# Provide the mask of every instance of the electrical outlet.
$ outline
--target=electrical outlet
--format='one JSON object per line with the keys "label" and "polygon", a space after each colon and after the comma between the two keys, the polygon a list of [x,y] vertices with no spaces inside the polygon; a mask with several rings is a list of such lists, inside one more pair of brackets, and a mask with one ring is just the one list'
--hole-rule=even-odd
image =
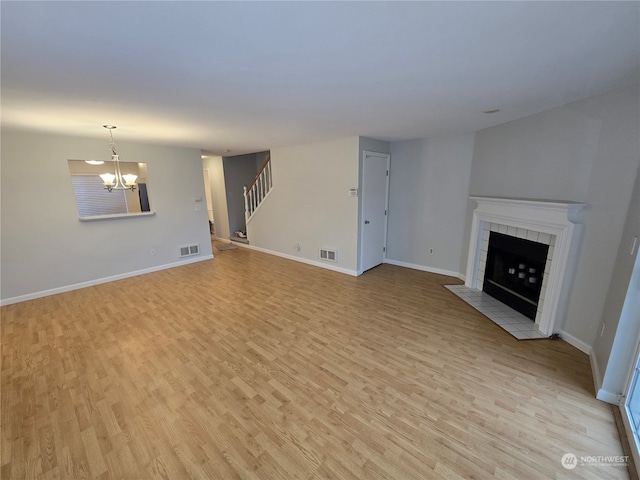
{"label": "electrical outlet", "polygon": [[151,249],[150,251],[150,255],[153,256],[157,255],[156,254],[156,250],[155,249]]}
{"label": "electrical outlet", "polygon": [[429,249],[429,254],[433,254],[434,253],[434,249],[432,248]]}
{"label": "electrical outlet", "polygon": [[301,246],[300,242],[297,242],[296,249],[297,251],[301,251]]}

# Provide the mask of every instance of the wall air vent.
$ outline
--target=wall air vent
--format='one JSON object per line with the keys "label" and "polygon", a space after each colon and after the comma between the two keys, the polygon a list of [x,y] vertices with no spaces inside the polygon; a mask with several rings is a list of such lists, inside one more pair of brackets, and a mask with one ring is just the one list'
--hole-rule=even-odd
{"label": "wall air vent", "polygon": [[200,254],[199,249],[199,245],[195,244],[197,245],[193,245],[183,246],[179,247],[180,257],[186,257]]}
{"label": "wall air vent", "polygon": [[337,262],[337,252],[336,250],[324,249],[320,249],[319,254],[321,260],[331,261],[333,262]]}

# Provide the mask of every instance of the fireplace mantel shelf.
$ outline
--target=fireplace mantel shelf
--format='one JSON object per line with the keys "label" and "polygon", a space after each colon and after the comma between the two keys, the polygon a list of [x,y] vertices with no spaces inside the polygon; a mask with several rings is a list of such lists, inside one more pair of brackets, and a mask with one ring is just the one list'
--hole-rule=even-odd
{"label": "fireplace mantel shelf", "polygon": [[474,211],[465,284],[471,288],[478,288],[478,274],[483,232],[485,223],[493,223],[525,230],[540,232],[554,237],[554,247],[549,282],[540,322],[538,326],[540,331],[546,335],[558,332],[563,326],[570,287],[573,279],[578,246],[581,238],[582,226],[581,212],[586,205],[580,202],[482,196],[471,196],[470,199],[476,201],[478,205]]}
{"label": "fireplace mantel shelf", "polygon": [[478,203],[477,213],[487,216],[493,216],[497,222],[498,217],[505,216],[517,219],[527,220],[535,225],[541,225],[550,224],[554,226],[567,221],[574,223],[583,223],[580,214],[585,205],[584,203],[555,200],[545,200],[521,198],[477,196],[468,197]]}
{"label": "fireplace mantel shelf", "polygon": [[471,199],[478,200],[482,200],[498,202],[516,203],[529,204],[541,204],[565,206],[578,205],[584,205],[583,203],[570,201],[549,199],[539,199],[516,197],[502,197],[478,195],[476,196],[470,196]]}

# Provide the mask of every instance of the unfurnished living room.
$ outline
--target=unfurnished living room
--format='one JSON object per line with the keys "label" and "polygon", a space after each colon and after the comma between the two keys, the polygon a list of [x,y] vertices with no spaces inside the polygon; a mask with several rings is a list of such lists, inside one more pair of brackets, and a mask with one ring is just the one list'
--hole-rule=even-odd
{"label": "unfurnished living room", "polygon": [[640,46],[640,2],[22,2],[0,1],[1,96],[0,233],[1,408],[0,479],[33,479],[611,479],[637,478],[640,413]]}

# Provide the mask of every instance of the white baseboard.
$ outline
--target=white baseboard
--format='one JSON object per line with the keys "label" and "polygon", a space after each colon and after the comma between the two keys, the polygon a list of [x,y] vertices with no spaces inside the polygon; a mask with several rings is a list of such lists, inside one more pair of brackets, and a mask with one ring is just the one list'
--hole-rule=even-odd
{"label": "white baseboard", "polygon": [[176,262],[124,273],[69,285],[18,296],[0,300],[0,306],[8,305],[35,299],[66,292],[110,282],[145,274],[176,267],[207,260],[214,258],[213,253],[209,255],[194,257]]}
{"label": "white baseboard", "polygon": [[442,269],[420,265],[416,264],[408,263],[386,258],[384,262],[393,265],[424,271],[437,274],[444,275],[457,278],[464,280],[465,276],[457,272]]}
{"label": "white baseboard", "polygon": [[589,354],[589,357],[592,373],[594,384],[596,397],[602,386],[600,373],[595,352],[592,348]]}
{"label": "white baseboard", "polygon": [[617,393],[613,393],[603,389],[602,387],[602,383],[598,365],[596,356],[594,350],[592,349],[589,355],[592,371],[594,382],[596,398],[599,400],[615,405],[619,405],[620,401]]}
{"label": "white baseboard", "polygon": [[618,405],[619,403],[618,395],[602,389],[601,378],[595,352],[591,346],[564,331],[560,331],[560,337],[568,343],[585,353],[589,356],[590,363],[595,390],[594,393],[597,399],[611,404]]}
{"label": "white baseboard", "polygon": [[564,331],[560,331],[560,337],[568,343],[588,355],[591,355],[592,347],[584,342],[571,335]]}
{"label": "white baseboard", "polygon": [[234,244],[240,247],[249,249],[299,262],[345,274],[353,276],[358,276],[357,271],[331,265],[325,263],[291,255],[254,246],[249,244],[245,244],[238,242],[234,242]]}
{"label": "white baseboard", "polygon": [[620,403],[620,401],[617,394],[610,392],[607,391],[600,388],[597,392],[596,398],[599,400],[618,406]]}

